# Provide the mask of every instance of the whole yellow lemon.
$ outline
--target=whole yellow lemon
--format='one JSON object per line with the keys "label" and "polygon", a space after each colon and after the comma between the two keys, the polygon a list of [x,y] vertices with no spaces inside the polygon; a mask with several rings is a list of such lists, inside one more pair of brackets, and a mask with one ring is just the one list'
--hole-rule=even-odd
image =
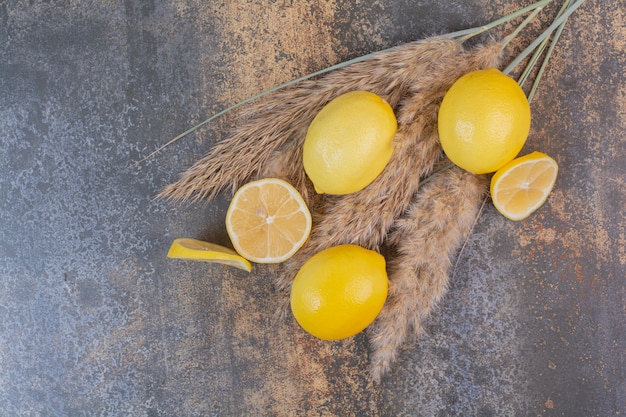
{"label": "whole yellow lemon", "polygon": [[494,172],[515,158],[522,148],[529,134],[531,119],[530,107],[526,95],[516,81],[494,68],[470,72],[458,79],[444,96],[438,115],[438,132],[443,150],[451,161],[465,170],[478,174]]}
{"label": "whole yellow lemon", "polygon": [[318,193],[339,194],[348,194],[361,190],[371,183],[383,170],[388,163],[393,153],[393,138],[397,130],[397,121],[392,108],[383,98],[371,92],[358,90],[343,94],[329,102],[315,117],[308,129],[303,148],[303,162],[305,171],[313,183]]}
{"label": "whole yellow lemon", "polygon": [[291,308],[296,320],[304,330],[321,339],[328,340],[337,340],[353,336],[365,329],[377,317],[385,302],[388,290],[388,281],[385,258],[376,252],[354,245],[339,245],[322,251],[312,256],[301,268],[293,281],[290,297]]}

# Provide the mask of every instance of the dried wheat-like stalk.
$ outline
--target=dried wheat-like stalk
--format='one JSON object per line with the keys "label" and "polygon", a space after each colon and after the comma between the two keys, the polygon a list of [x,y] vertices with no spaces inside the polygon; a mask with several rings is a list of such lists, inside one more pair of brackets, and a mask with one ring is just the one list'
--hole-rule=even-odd
{"label": "dried wheat-like stalk", "polygon": [[389,294],[386,303],[378,317],[369,329],[371,356],[371,373],[376,382],[388,372],[398,349],[411,329],[419,335],[423,332],[422,324],[447,290],[449,278],[448,271],[460,245],[468,236],[487,190],[487,177],[472,174],[456,167],[434,175],[415,196],[404,217],[397,220],[387,242],[394,247],[395,253],[388,265],[389,279]]}
{"label": "dried wheat-like stalk", "polygon": [[350,65],[327,74],[319,79],[302,82],[295,87],[278,91],[266,100],[250,107],[242,116],[246,121],[236,128],[231,136],[217,144],[202,158],[181,175],[180,179],[164,188],[158,196],[180,201],[191,200],[212,199],[222,190],[228,187],[233,191],[247,181],[268,172],[280,171],[288,165],[296,166],[296,172],[285,172],[284,179],[301,178],[293,184],[307,197],[302,167],[290,158],[280,158],[286,148],[298,152],[304,140],[308,126],[324,105],[337,96],[346,92],[359,89],[371,91],[385,98],[395,108],[409,88],[421,78],[436,71],[437,63],[455,56],[464,49],[458,41],[436,37],[401,45],[391,51],[374,54],[370,59]]}
{"label": "dried wheat-like stalk", "polygon": [[[551,0],[540,0],[535,3],[484,26],[406,44],[336,68],[319,79],[299,79],[295,87],[273,90],[274,94],[247,109],[242,115],[244,121],[229,138],[219,143],[182,175],[179,180],[163,189],[159,196],[181,201],[211,199],[228,187],[233,192],[245,182],[255,178],[271,176],[285,179],[294,185],[304,197],[313,215],[313,229],[307,244],[288,262],[277,283],[279,291],[288,289],[297,270],[314,253],[331,246],[350,243],[378,250],[384,242],[392,248],[393,254],[388,260],[389,295],[383,310],[368,331],[371,343],[371,375],[377,381],[388,372],[400,346],[411,329],[418,334],[424,333],[422,324],[445,293],[449,280],[448,272],[452,257],[470,232],[486,189],[486,179],[453,167],[433,174],[424,186],[423,178],[431,174],[442,158],[437,132],[437,112],[444,94],[459,77],[473,70],[499,66],[501,53],[510,40]],[[358,89],[374,92],[389,101],[397,116],[399,128],[394,139],[395,152],[383,173],[369,186],[356,193],[341,196],[319,195],[314,192],[302,165],[302,147],[309,124],[327,103],[341,94]],[[555,28],[562,29],[567,17],[586,0],[566,0],[553,24],[522,52],[503,72],[508,73],[532,51],[537,49],[526,68],[532,68]],[[511,34],[501,41],[469,49],[463,47],[464,40],[532,10],[532,14]],[[210,120],[209,119],[164,145],[169,144]],[[535,80],[529,99],[541,75],[541,69]],[[282,297],[286,307],[289,297]]]}
{"label": "dried wheat-like stalk", "polygon": [[440,103],[445,93],[455,81],[465,73],[478,69],[497,66],[502,49],[500,43],[494,42],[469,50],[456,48],[456,53],[442,57],[432,65],[432,71],[414,82],[400,101],[397,110],[399,129],[394,139],[395,150],[389,163],[377,179],[366,188],[356,193],[338,196],[325,196],[312,207],[314,223],[311,235],[307,243],[297,254],[288,261],[286,271],[279,277],[278,288],[288,288],[296,272],[304,261],[317,252],[334,245],[351,243],[371,249],[378,249],[396,219],[405,209],[419,188],[420,178],[429,174],[442,155],[437,133],[437,114]]}

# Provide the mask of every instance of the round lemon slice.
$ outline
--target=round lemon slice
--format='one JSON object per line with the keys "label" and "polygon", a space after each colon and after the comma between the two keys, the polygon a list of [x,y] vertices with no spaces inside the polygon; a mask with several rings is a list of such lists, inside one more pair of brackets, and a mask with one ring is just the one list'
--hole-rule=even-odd
{"label": "round lemon slice", "polygon": [[526,218],[544,204],[554,185],[558,174],[558,165],[552,158],[542,152],[534,152],[525,156],[517,158],[508,163],[498,170],[492,178],[490,189],[492,200],[497,210],[506,217],[512,220],[518,221]]}
{"label": "round lemon slice", "polygon": [[210,262],[224,264],[251,272],[251,265],[249,261],[239,255],[233,250],[220,245],[194,239],[186,238],[178,238],[173,241],[167,255],[170,258]]}
{"label": "round lemon slice", "polygon": [[237,190],[229,206],[226,216],[226,228],[234,248],[240,255],[253,262],[260,263],[278,263],[284,261],[293,255],[305,242],[310,234],[312,222],[310,212],[303,198],[295,188],[283,180],[274,178],[267,178],[247,183]]}

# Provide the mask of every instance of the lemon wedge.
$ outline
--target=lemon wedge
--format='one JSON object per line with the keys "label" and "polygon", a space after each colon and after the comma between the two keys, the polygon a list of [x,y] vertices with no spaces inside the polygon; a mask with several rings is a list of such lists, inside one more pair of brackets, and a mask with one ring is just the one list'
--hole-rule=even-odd
{"label": "lemon wedge", "polygon": [[252,268],[250,262],[239,255],[233,250],[223,246],[199,240],[187,238],[178,238],[173,241],[167,254],[168,258],[191,260],[218,263],[235,267],[250,272]]}

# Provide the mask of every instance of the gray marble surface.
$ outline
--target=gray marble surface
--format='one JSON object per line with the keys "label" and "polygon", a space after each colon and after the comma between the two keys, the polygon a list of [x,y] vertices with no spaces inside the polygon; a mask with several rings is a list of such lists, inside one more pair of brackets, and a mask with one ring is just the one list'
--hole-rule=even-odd
{"label": "gray marble surface", "polygon": [[146,161],[137,162],[161,144],[211,114],[267,88],[349,58],[430,35],[479,25],[529,3],[517,1],[271,1],[0,1],[0,416],[349,416],[617,416],[626,413],[624,357],[626,306],[624,285],[626,258],[625,37],[623,1],[589,0],[569,22],[533,103],[533,127],[527,148],[540,149],[556,158],[561,168],[554,194],[534,216],[520,223],[509,222],[487,204],[461,257],[449,292],[429,322],[427,336],[408,339],[391,374],[378,385],[369,379],[368,340],[363,334],[342,342],[322,342],[305,335],[292,320],[272,318],[279,301],[273,287],[274,267],[255,266],[252,274],[220,266],[168,260],[165,255],[173,238],[187,236],[230,245],[223,223],[228,195],[206,204],[178,205],[154,199],[155,194],[227,134],[236,123],[236,112],[225,116]]}

